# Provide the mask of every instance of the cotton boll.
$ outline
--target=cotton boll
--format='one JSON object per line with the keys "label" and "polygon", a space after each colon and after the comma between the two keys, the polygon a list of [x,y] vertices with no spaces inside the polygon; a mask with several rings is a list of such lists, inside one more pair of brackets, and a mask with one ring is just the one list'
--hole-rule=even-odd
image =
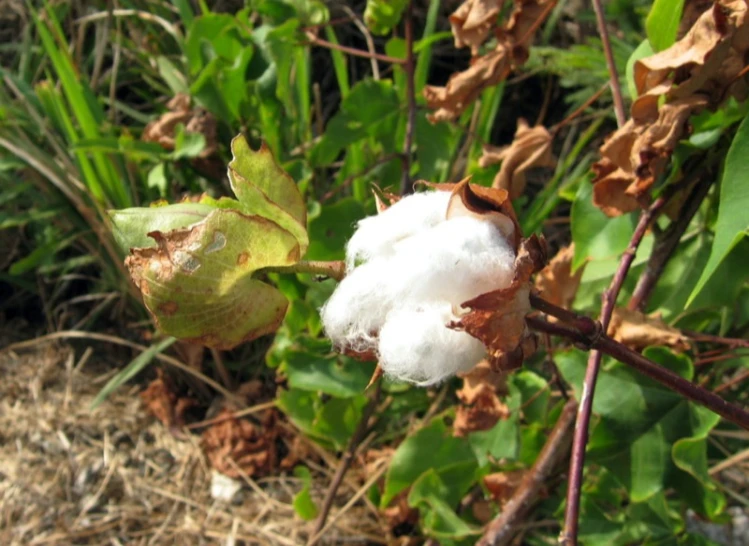
{"label": "cotton boll", "polygon": [[491,223],[468,217],[460,217],[443,222],[396,244],[390,263],[389,275],[393,277],[393,284],[407,288],[393,298],[407,302],[446,301],[454,305],[459,305],[481,294],[509,286],[513,278],[515,253],[500,231]]}
{"label": "cotton boll", "polygon": [[446,213],[451,194],[445,191],[434,191],[414,194],[403,198],[376,216],[371,216],[360,221],[354,234],[347,244],[346,255],[347,266],[349,270],[353,269],[357,261],[366,261],[379,256],[391,255],[393,245],[397,242],[436,225],[445,220]]}
{"label": "cotton boll", "polygon": [[466,333],[449,329],[446,325],[457,318],[452,314],[451,305],[446,304],[435,304],[418,309],[398,309],[390,313],[380,333],[379,344],[379,364],[385,373],[393,378],[414,383],[421,386],[433,385],[457,373],[467,371],[474,367],[485,355],[485,348],[481,342]]}
{"label": "cotton boll", "polygon": [[393,287],[388,285],[388,277],[391,269],[387,261],[378,259],[359,266],[348,274],[340,283],[328,301],[321,310],[321,316],[326,334],[336,346],[360,351],[364,351],[375,348],[377,331],[382,327],[393,304]]}

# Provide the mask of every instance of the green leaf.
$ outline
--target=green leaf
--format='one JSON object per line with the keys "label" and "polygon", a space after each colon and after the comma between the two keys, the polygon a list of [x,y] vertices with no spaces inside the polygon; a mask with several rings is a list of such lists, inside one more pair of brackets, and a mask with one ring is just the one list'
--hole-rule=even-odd
{"label": "green leaf", "polygon": [[[588,447],[590,461],[604,466],[626,487],[633,502],[643,502],[664,489],[667,483],[685,475],[677,468],[672,457],[672,446],[679,440],[685,438],[703,438],[719,419],[716,415],[706,419],[705,410],[690,403],[678,394],[621,365],[617,364],[601,372],[596,388],[593,410],[600,418],[591,435]],[[568,351],[555,356],[562,374],[579,394],[585,370],[585,354],[578,351]],[[687,357],[676,355],[663,348],[652,348],[645,351],[646,357],[690,380],[693,373],[692,363]]]}
{"label": "green leaf", "polygon": [[171,336],[155,344],[154,344],[144,351],[134,359],[124,368],[111,379],[107,383],[99,392],[90,405],[90,409],[95,409],[113,392],[136,375],[143,369],[159,354],[165,350],[177,340]]}
{"label": "green leaf", "polygon": [[300,517],[306,521],[313,521],[317,516],[319,511],[311,496],[310,492],[312,483],[312,477],[308,468],[303,466],[296,466],[293,471],[294,475],[302,481],[303,487],[294,497],[292,503],[294,510]]}
{"label": "green leaf", "polygon": [[345,244],[353,233],[356,222],[365,216],[364,206],[353,198],[344,198],[334,204],[325,206],[319,215],[311,221],[309,226],[310,244],[307,254],[307,260],[337,260],[345,258]]}
{"label": "green leaf", "polygon": [[[721,179],[718,216],[715,227],[715,236],[710,256],[700,278],[687,303],[689,306],[716,271],[721,263],[729,253],[745,236],[749,227],[749,174],[745,166],[746,157],[749,153],[749,116],[740,125],[726,156],[725,165]],[[737,276],[745,279],[749,271],[745,268],[735,271]]]}
{"label": "green leaf", "polygon": [[205,135],[199,133],[187,132],[182,124],[176,126],[175,134],[175,149],[169,156],[174,160],[178,160],[184,158],[195,158],[203,151],[206,145]]}
{"label": "green leaf", "polygon": [[380,35],[384,35],[390,32],[399,22],[402,16],[404,9],[408,6],[409,0],[368,0],[364,14],[364,19],[367,26],[374,34]]}
{"label": "green leaf", "polygon": [[[634,66],[637,61],[643,58],[648,57],[654,54],[654,51],[650,41],[646,39],[642,41],[632,53],[627,61],[626,68],[626,77],[627,87],[630,97],[636,98],[638,95],[634,79]],[[679,2],[683,2],[683,0],[675,0]]]}
{"label": "green leaf", "polygon": [[673,45],[676,39],[684,4],[684,0],[654,0],[653,4],[645,22],[648,40],[655,51],[661,51],[666,49]]}
{"label": "green leaf", "polygon": [[346,398],[361,395],[364,391],[374,370],[374,365],[370,363],[360,363],[353,360],[339,355],[323,356],[309,352],[291,351],[286,355],[285,370],[288,376],[289,387],[319,392],[342,398]]}
{"label": "green leaf", "polygon": [[[452,507],[458,503],[459,499],[450,498],[450,489],[442,478],[433,468],[422,474],[413,485],[408,497],[409,505],[419,509],[422,529],[426,535],[444,539],[457,539],[479,534],[480,529],[469,524],[460,518]],[[474,481],[474,477],[471,473],[466,475],[468,479],[467,487]]]}
{"label": "green leaf", "polygon": [[165,232],[186,227],[204,220],[216,208],[212,205],[197,203],[185,203],[165,206],[139,207],[108,211],[113,227],[113,234],[118,245],[127,254],[131,248],[138,248],[155,247],[157,243],[147,234],[154,231]]}
{"label": "green leaf", "polygon": [[306,228],[306,205],[294,181],[276,162],[269,148],[264,143],[258,151],[253,151],[242,135],[233,139],[231,146],[233,158],[229,165],[229,176],[232,188],[245,213],[259,215],[274,222],[292,234],[297,240],[303,256],[306,251],[309,243]]}
{"label": "green leaf", "polygon": [[703,414],[703,423],[705,423],[705,434],[699,437],[685,438],[677,441],[672,448],[673,460],[676,466],[688,474],[693,479],[687,480],[683,478],[673,481],[673,485],[689,502],[692,508],[711,519],[719,515],[725,508],[726,500],[722,493],[718,490],[708,473],[707,448],[707,433],[719,420],[716,415],[701,407]]}
{"label": "green leaf", "polygon": [[626,249],[634,229],[634,218],[630,215],[626,215],[615,218],[609,218],[594,205],[592,199],[593,191],[592,184],[583,182],[580,186],[571,211],[571,230],[575,248],[573,263],[573,270],[578,269],[587,259],[598,260],[616,257]]}
{"label": "green leaf", "polygon": [[252,274],[260,268],[291,265],[299,260],[300,251],[298,242],[293,235],[276,224],[258,216],[250,216],[231,209],[216,209],[201,221],[188,227],[167,232],[154,231],[149,234],[157,242],[157,248],[135,248],[126,262],[133,280],[142,292],[145,305],[153,316],[160,330],[170,335],[216,348],[226,349],[275,331],[282,322],[288,303],[277,289],[254,278]]}
{"label": "green leaf", "polygon": [[429,469],[441,475],[456,466],[476,465],[476,459],[470,446],[463,439],[455,438],[451,435],[451,431],[442,420],[438,419],[407,438],[402,442],[394,454],[386,476],[384,490],[381,502],[381,507],[386,507],[395,497],[399,493],[415,482],[418,477]]}

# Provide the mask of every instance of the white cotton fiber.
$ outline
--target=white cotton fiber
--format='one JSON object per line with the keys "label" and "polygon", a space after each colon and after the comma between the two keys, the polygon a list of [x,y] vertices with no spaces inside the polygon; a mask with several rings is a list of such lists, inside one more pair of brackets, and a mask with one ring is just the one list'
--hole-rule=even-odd
{"label": "white cotton fiber", "polygon": [[485,355],[485,348],[481,342],[466,333],[450,329],[445,326],[458,317],[453,316],[449,305],[444,304],[430,306],[415,310],[396,310],[391,313],[380,333],[379,346],[380,366],[387,375],[393,378],[414,383],[421,386],[433,385],[459,372],[467,371],[474,367]]}
{"label": "white cotton fiber", "polygon": [[416,193],[400,200],[378,215],[365,218],[357,224],[357,230],[347,244],[346,254],[347,268],[352,269],[357,261],[366,261],[375,257],[390,254],[395,243],[433,226],[445,220],[447,208],[451,193],[444,191]]}
{"label": "white cotton fiber", "polygon": [[475,365],[485,353],[484,345],[470,335],[447,327],[461,312],[461,304],[482,294],[509,286],[514,274],[514,251],[502,233],[493,223],[472,216],[444,219],[450,193],[434,192],[406,197],[379,215],[362,221],[347,248],[348,273],[321,311],[325,331],[337,348],[377,352],[382,369],[391,377],[423,385],[435,384],[460,371],[466,371]]}

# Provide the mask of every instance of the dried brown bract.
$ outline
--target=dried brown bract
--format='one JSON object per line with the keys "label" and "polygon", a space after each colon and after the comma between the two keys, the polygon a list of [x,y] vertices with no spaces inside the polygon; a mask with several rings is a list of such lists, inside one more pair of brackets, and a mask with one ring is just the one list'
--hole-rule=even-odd
{"label": "dried brown bract", "polygon": [[[535,277],[535,287],[543,296],[549,302],[565,309],[570,309],[579,287],[584,270],[583,265],[573,274],[571,268],[574,255],[574,244],[561,249]],[[549,320],[555,320],[552,316]]]}
{"label": "dried brown bract", "polygon": [[607,333],[617,341],[635,350],[641,350],[649,346],[666,346],[678,352],[687,351],[690,347],[689,339],[677,329],[666,324],[658,316],[648,316],[638,311],[633,311],[622,308],[615,308]]}
{"label": "dried brown bract", "polygon": [[747,4],[742,0],[718,0],[695,20],[691,11],[684,17],[695,21],[685,35],[670,48],[636,62],[634,68],[634,80],[639,95],[632,105],[630,120],[610,136],[600,150],[602,158],[594,165],[594,203],[609,216],[617,216],[647,205],[650,188],[664,172],[676,144],[687,134],[689,117],[705,108],[716,108],[728,97],[745,98],[747,93],[746,83],[742,75],[745,65],[744,59],[749,49],[749,25],[746,20]]}
{"label": "dried brown bract", "polygon": [[481,56],[477,56],[480,37],[486,38],[490,33],[484,29],[487,22],[494,19],[491,14],[500,7],[494,2],[469,0],[454,13],[451,20],[456,38],[456,46],[469,45],[474,56],[471,60],[471,65],[467,70],[453,74],[445,87],[427,86],[423,90],[429,107],[437,110],[428,117],[432,122],[455,119],[475,100],[485,88],[495,85],[506,79],[512,70],[525,63],[528,57],[528,49],[536,30],[544,20],[557,0],[516,0],[513,11],[505,24],[496,28],[494,32],[497,42],[493,50]]}
{"label": "dried brown bract", "polygon": [[541,126],[530,127],[525,119],[519,118],[513,142],[508,146],[500,147],[485,145],[479,163],[480,167],[484,167],[501,162],[501,167],[491,186],[508,191],[510,199],[515,199],[523,194],[526,184],[526,172],[534,168],[541,167],[553,167],[557,164],[552,154],[551,147],[553,137],[545,127]]}
{"label": "dried brown bract", "polygon": [[456,393],[461,402],[457,409],[453,428],[454,436],[462,437],[472,432],[488,430],[494,427],[499,420],[505,419],[511,414],[506,404],[499,397],[506,395],[506,373],[494,370],[488,361],[484,360],[470,371],[461,375],[463,382],[463,387]]}

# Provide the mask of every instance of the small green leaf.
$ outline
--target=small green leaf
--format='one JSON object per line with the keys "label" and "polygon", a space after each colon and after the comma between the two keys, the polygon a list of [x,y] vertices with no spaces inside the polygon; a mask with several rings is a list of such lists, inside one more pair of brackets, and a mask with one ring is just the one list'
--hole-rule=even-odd
{"label": "small green leaf", "polygon": [[684,0],[655,0],[647,17],[645,25],[648,39],[655,51],[662,51],[670,47],[675,42],[682,14],[684,4]]}
{"label": "small green leaf", "polygon": [[[726,156],[725,165],[720,184],[720,197],[718,215],[715,227],[715,236],[710,256],[700,278],[687,303],[688,307],[692,303],[729,253],[746,235],[749,228],[749,173],[745,165],[746,159],[749,154],[749,116],[740,125]],[[749,273],[748,269],[734,271],[736,276],[745,279]]]}
{"label": "small green leaf", "polygon": [[310,494],[312,479],[311,473],[307,467],[301,466],[296,466],[293,471],[294,475],[302,481],[303,485],[302,490],[294,496],[292,503],[294,510],[300,517],[306,521],[313,521],[317,516],[319,511]]}
{"label": "small green leaf", "polygon": [[252,150],[242,135],[233,139],[231,146],[233,158],[229,165],[229,176],[232,188],[245,213],[259,215],[276,223],[296,237],[303,256],[309,244],[306,228],[306,205],[294,181],[276,162],[270,150],[264,143],[258,151]]}
{"label": "small green leaf", "polygon": [[264,267],[287,266],[297,262],[300,256],[299,243],[290,233],[271,221],[257,216],[249,216],[232,209],[215,209],[202,221],[188,227],[167,232],[155,231],[149,234],[157,243],[157,248],[136,248],[126,260],[132,279],[143,295],[144,302],[162,332],[214,348],[229,349],[241,343],[275,331],[282,322],[288,303],[277,289],[254,278],[252,273]]}
{"label": "small green leaf", "polygon": [[291,351],[286,355],[285,370],[289,379],[289,387],[321,392],[337,397],[344,398],[361,395],[366,387],[374,370],[374,365],[370,363],[360,363],[339,355],[323,356],[312,353],[296,351]]}
{"label": "small green leaf", "polygon": [[[480,529],[469,524],[459,517],[452,506],[458,502],[453,500],[448,500],[450,496],[449,489],[445,482],[433,468],[422,474],[413,485],[408,498],[409,505],[419,509],[423,531],[429,536],[445,539],[460,539],[480,533]],[[471,473],[466,475],[468,479],[468,487],[474,481],[474,477]]]}
{"label": "small green leaf", "polygon": [[367,26],[374,34],[380,35],[384,35],[390,32],[399,22],[402,16],[404,9],[408,6],[409,0],[368,0],[364,14],[364,19]]}

